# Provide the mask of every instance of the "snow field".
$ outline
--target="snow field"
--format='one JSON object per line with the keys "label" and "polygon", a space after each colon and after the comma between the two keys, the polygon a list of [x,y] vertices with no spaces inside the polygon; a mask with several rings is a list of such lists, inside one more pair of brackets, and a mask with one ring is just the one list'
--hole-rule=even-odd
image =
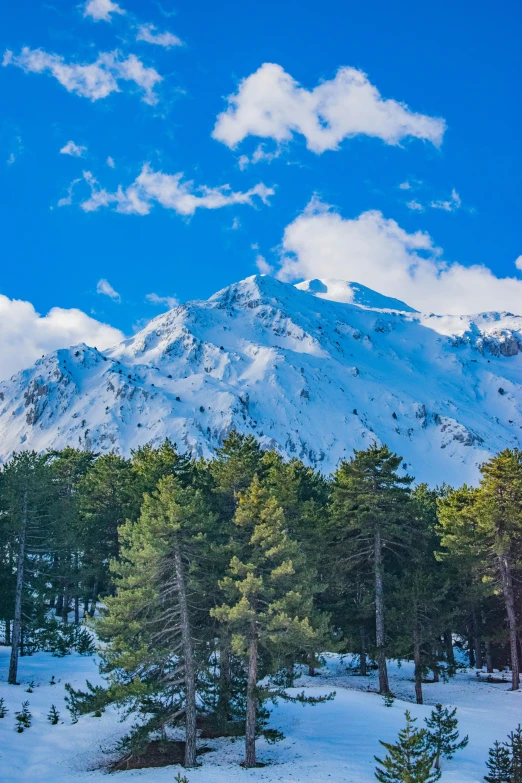
{"label": "snow field", "polygon": [[[503,740],[520,722],[522,714],[522,692],[509,692],[509,684],[488,684],[471,670],[462,671],[448,683],[431,683],[424,686],[426,706],[413,705],[412,663],[390,663],[391,688],[398,696],[391,708],[384,707],[383,699],[371,690],[376,686],[376,674],[363,678],[349,674],[345,661],[337,655],[327,655],[323,669],[315,678],[304,676],[297,680],[296,693],[304,688],[312,696],[336,690],[335,700],[314,706],[280,703],[274,709],[270,725],[283,731],[286,739],[272,746],[260,739],[258,757],[268,765],[254,770],[245,770],[238,766],[243,756],[243,741],[224,739],[203,741],[214,751],[203,755],[201,768],[187,771],[175,766],[115,773],[114,782],[171,783],[177,773],[186,774],[189,783],[248,783],[253,780],[269,783],[369,783],[374,780],[375,755],[384,755],[378,740],[393,741],[404,722],[404,710],[409,709],[420,727],[436,702],[458,707],[460,736],[469,735],[469,745],[452,760],[442,762],[442,781],[449,783],[478,783],[483,780],[488,749],[496,739]],[[103,766],[113,757],[110,751],[118,739],[130,729],[130,721],[121,723],[116,712],[109,708],[100,719],[86,715],[73,725],[64,703],[66,681],[77,687],[84,687],[86,678],[95,683],[100,681],[95,657],[82,657],[75,653],[61,659],[43,652],[20,659],[19,686],[6,685],[10,648],[0,647],[0,696],[4,698],[9,712],[0,722],[0,782],[8,783],[109,783]],[[14,714],[26,699],[33,717],[32,727],[20,734],[16,733]],[[60,723],[53,727],[46,718],[52,703],[60,711]],[[25,693],[31,680],[35,685],[33,693]],[[53,687],[49,684],[53,674],[57,682]]]}

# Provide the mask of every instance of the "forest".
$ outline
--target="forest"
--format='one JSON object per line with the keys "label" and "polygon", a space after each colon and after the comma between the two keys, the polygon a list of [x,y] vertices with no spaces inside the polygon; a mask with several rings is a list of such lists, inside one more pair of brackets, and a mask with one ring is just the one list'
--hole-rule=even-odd
{"label": "forest", "polygon": [[[179,728],[184,734],[184,767],[197,765],[198,736],[244,737],[244,767],[256,767],[256,737],[278,740],[278,729],[268,728],[270,704],[280,699],[316,704],[335,697],[333,693],[315,698],[287,689],[299,685],[299,672],[315,673],[325,652],[356,653],[360,676],[375,668],[382,697],[393,700],[388,677],[388,660],[413,660],[416,702],[423,704],[423,684],[452,677],[463,662],[479,670],[508,672],[512,690],[519,690],[522,616],[522,452],[507,449],[482,465],[479,486],[429,488],[405,473],[401,457],[379,444],[354,453],[330,477],[260,446],[255,438],[232,432],[212,459],[191,459],[168,440],[158,447],[142,446],[126,458],[113,453],[100,455],[71,448],[43,454],[19,451],[0,470],[0,636],[11,648],[9,682],[16,685],[19,659],[42,649],[63,656],[72,650],[89,654],[98,640],[105,687],[88,685],[84,691],[69,688],[68,701],[72,719],[116,705],[133,721],[121,744],[121,768],[144,749],[151,738]],[[388,745],[379,781],[407,780],[393,774],[394,749],[416,737],[426,772],[408,780],[431,781],[439,776],[437,753],[407,715],[407,725],[397,746]],[[499,745],[490,752],[490,781],[508,781],[509,750]],[[450,737],[457,724],[453,713],[436,709],[431,719],[439,729],[444,721]],[[522,775],[522,735],[519,731],[517,749]]]}

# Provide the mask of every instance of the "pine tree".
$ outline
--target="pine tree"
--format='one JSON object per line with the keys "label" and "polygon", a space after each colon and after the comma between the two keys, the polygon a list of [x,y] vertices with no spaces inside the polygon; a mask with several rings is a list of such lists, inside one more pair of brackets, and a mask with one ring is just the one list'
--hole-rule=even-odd
{"label": "pine tree", "polygon": [[[183,489],[175,477],[171,475],[160,480],[157,491],[152,495],[145,495],[140,517],[136,522],[128,522],[120,528],[122,547],[121,558],[113,564],[117,593],[106,599],[107,614],[97,625],[100,637],[112,643],[103,654],[105,672],[109,674],[109,689],[105,696],[94,691],[83,700],[87,709],[99,708],[109,701],[126,705],[131,712],[149,713],[153,717],[140,729],[143,739],[152,731],[176,724],[184,718],[186,739],[185,750],[185,766],[191,767],[196,765],[196,686],[198,650],[207,636],[208,615],[198,607],[198,581],[205,566],[202,555],[205,550],[205,533],[214,520],[201,494],[191,488]],[[81,699],[76,702],[76,710],[81,709]]]}
{"label": "pine tree", "polygon": [[5,703],[5,699],[2,697],[0,697],[0,718],[4,718],[7,714],[8,710]]}
{"label": "pine tree", "polygon": [[58,724],[60,717],[59,713],[54,704],[51,707],[47,716],[47,720],[53,725],[54,725]]}
{"label": "pine tree", "polygon": [[287,536],[284,513],[255,475],[252,484],[240,498],[235,517],[236,533],[233,541],[236,553],[230,562],[229,575],[220,582],[227,603],[212,611],[214,615],[231,629],[233,652],[245,661],[248,673],[246,714],[244,767],[256,767],[256,741],[258,704],[270,697],[270,690],[258,688],[258,681],[261,677],[260,660],[268,664],[266,673],[274,673],[291,665],[297,660],[306,661],[321,643],[321,635],[326,629],[314,627],[313,593],[315,588],[313,570],[308,567],[295,542]]}
{"label": "pine tree", "polygon": [[382,745],[388,752],[384,760],[374,757],[381,767],[376,769],[375,776],[380,783],[433,783],[440,778],[440,770],[433,768],[434,757],[427,744],[427,733],[425,729],[418,730],[414,725],[417,719],[412,719],[410,712],[406,711],[406,727],[399,732],[398,741],[394,744],[381,741]]}
{"label": "pine tree", "polygon": [[16,727],[16,731],[21,734],[25,729],[31,727],[32,716],[29,710],[29,701],[22,702],[22,710],[15,712],[15,716],[17,724]]}
{"label": "pine tree", "polygon": [[515,731],[511,732],[506,743],[506,746],[510,755],[511,766],[510,773],[510,783],[522,783],[522,727],[519,725]]}
{"label": "pine tree", "polygon": [[404,547],[408,539],[411,510],[409,486],[413,479],[408,476],[399,476],[397,472],[401,465],[402,458],[393,453],[385,446],[375,444],[365,451],[355,451],[352,460],[343,462],[335,474],[332,492],[332,528],[330,534],[332,548],[342,552],[347,567],[346,580],[350,579],[350,570],[359,569],[364,564],[371,564],[373,572],[373,596],[375,604],[375,624],[377,656],[379,671],[379,691],[382,695],[390,691],[386,661],[385,599],[386,553],[395,552],[398,546]]}
{"label": "pine tree", "polygon": [[[9,684],[16,684],[24,621],[32,617],[34,604],[41,598],[41,591],[34,589],[33,581],[39,576],[38,561],[45,552],[45,524],[49,516],[50,486],[50,477],[45,458],[33,452],[22,452],[17,454],[3,467],[0,478],[0,515],[10,534],[15,554],[16,570],[16,582],[14,598],[12,640],[8,680]],[[41,601],[36,611],[43,612],[43,602]]]}
{"label": "pine tree", "polygon": [[440,758],[451,759],[455,752],[466,747],[469,741],[467,736],[459,742],[458,721],[456,714],[456,707],[452,710],[437,703],[429,718],[425,719],[425,721],[428,731],[427,739],[428,745],[435,754],[435,767],[438,769],[440,765]]}
{"label": "pine tree", "polygon": [[491,749],[489,749],[489,756],[486,765],[489,771],[484,777],[485,783],[511,783],[511,763],[510,752],[506,746],[496,741]]}

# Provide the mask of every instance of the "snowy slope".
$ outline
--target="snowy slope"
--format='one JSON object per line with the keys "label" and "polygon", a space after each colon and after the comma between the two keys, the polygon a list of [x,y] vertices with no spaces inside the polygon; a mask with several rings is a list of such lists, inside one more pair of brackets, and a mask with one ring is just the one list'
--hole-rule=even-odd
{"label": "snowy slope", "polygon": [[0,385],[0,461],[21,448],[45,449],[70,445],[102,451],[113,449],[128,454],[133,447],[169,436],[183,449],[198,455],[211,455],[232,428],[257,435],[261,442],[326,471],[333,470],[340,460],[377,439],[402,455],[406,466],[421,481],[454,483],[477,480],[477,466],[491,454],[503,448],[519,446],[522,429],[522,317],[506,313],[486,313],[473,316],[441,316],[422,313],[352,282],[310,280],[295,287],[266,276],[254,276],[223,289],[206,301],[191,301],[152,320],[143,330],[105,353],[84,345],[56,351]]}
{"label": "snowy slope", "polygon": [[[452,680],[424,686],[425,706],[414,705],[413,665],[390,663],[390,685],[398,697],[391,708],[386,708],[381,697],[372,691],[376,686],[376,672],[367,678],[350,676],[343,661],[332,654],[318,677],[300,679],[295,683],[310,696],[336,691],[335,700],[314,707],[279,702],[273,713],[270,725],[285,732],[285,740],[274,745],[258,740],[258,757],[268,765],[258,770],[244,770],[239,765],[244,753],[243,742],[224,739],[206,740],[202,743],[213,750],[202,757],[202,766],[186,772],[189,783],[248,783],[253,780],[276,783],[373,783],[375,766],[374,755],[384,756],[379,740],[393,742],[404,723],[404,709],[410,709],[420,728],[436,702],[457,707],[461,736],[469,734],[469,745],[451,760],[442,762],[442,780],[446,783],[478,783],[483,780],[488,750],[495,740],[503,741],[521,720],[522,692],[509,692],[509,684],[489,684],[470,670],[461,672]],[[94,684],[100,681],[93,658],[83,658],[75,654],[59,659],[48,653],[38,653],[20,660],[19,686],[6,685],[9,648],[0,647],[0,692],[9,711],[0,722],[0,780],[15,783],[105,783],[108,779],[103,769],[114,757],[110,752],[120,737],[128,731],[133,720],[121,723],[114,709],[108,709],[101,718],[85,716],[73,725],[64,704],[65,682],[84,689],[86,678]],[[145,769],[117,773],[114,779],[121,783],[172,783],[178,773],[185,774],[180,767],[171,766],[160,769]],[[21,734],[15,732],[14,713],[27,698],[33,718],[33,725]],[[62,722],[54,726],[45,719],[52,703],[58,708]],[[31,680],[35,686],[31,695],[25,692]],[[59,683],[50,687],[53,674]]]}

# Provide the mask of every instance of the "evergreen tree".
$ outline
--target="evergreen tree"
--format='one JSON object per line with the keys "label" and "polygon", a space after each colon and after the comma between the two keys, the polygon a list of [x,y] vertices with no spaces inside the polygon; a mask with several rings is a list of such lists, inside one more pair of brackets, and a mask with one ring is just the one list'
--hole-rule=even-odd
{"label": "evergreen tree", "polygon": [[406,727],[399,732],[398,741],[394,744],[380,741],[384,748],[388,751],[384,760],[374,757],[381,767],[377,767],[375,776],[380,783],[433,783],[440,778],[440,770],[433,768],[434,757],[427,743],[427,733],[425,729],[418,730],[414,725],[417,719],[412,719],[410,713],[406,711]]}
{"label": "evergreen tree", "polygon": [[190,768],[196,764],[196,708],[197,648],[207,634],[208,616],[198,605],[198,583],[205,565],[202,556],[205,544],[205,533],[214,521],[200,492],[182,488],[176,478],[171,475],[160,480],[156,493],[145,496],[140,517],[135,523],[128,521],[120,530],[122,549],[120,559],[112,564],[116,579],[116,596],[106,598],[107,614],[97,625],[101,638],[112,643],[103,654],[105,672],[109,674],[109,687],[105,695],[95,689],[82,701],[85,709],[98,708],[108,701],[127,706],[130,713],[150,713],[153,717],[138,729],[138,736],[145,740],[151,731],[174,725],[184,718],[186,738],[185,765]]}
{"label": "evergreen tree", "polygon": [[437,703],[429,718],[425,719],[425,721],[428,731],[427,739],[428,745],[433,751],[435,755],[435,767],[438,769],[440,765],[440,757],[451,759],[455,752],[467,746],[469,740],[467,736],[459,742],[458,721],[456,714],[456,707],[452,710]]}
{"label": "evergreen tree", "polygon": [[488,761],[485,761],[489,771],[484,777],[485,783],[511,783],[511,763],[510,752],[506,746],[496,741],[493,746],[489,751]]}
{"label": "evergreen tree", "polygon": [[522,783],[522,727],[519,725],[515,731],[511,732],[506,743],[506,746],[510,755],[510,761],[511,765],[510,770],[510,783]]}
{"label": "evergreen tree", "polygon": [[0,697],[0,718],[4,718],[7,714],[8,710],[5,703],[5,699],[2,697]]}
{"label": "evergreen tree", "polygon": [[[21,649],[24,620],[28,621],[33,613],[35,599],[39,596],[32,587],[40,572],[38,565],[45,553],[46,526],[49,516],[50,490],[50,477],[45,458],[33,452],[21,452],[13,457],[2,469],[0,487],[0,517],[10,537],[15,554],[16,580],[13,613],[12,643],[8,679],[9,684],[17,684],[18,659]],[[41,604],[36,610],[42,612],[43,608]]]}
{"label": "evergreen tree", "polygon": [[340,549],[347,567],[346,579],[350,579],[350,572],[364,564],[371,564],[373,572],[373,595],[375,606],[375,622],[377,657],[379,669],[379,691],[383,694],[390,691],[386,661],[385,593],[386,553],[396,552],[398,547],[404,548],[408,541],[409,525],[411,510],[409,486],[413,479],[408,476],[399,476],[397,472],[401,465],[402,458],[392,453],[387,447],[374,445],[365,451],[355,451],[352,460],[343,462],[335,474],[332,492],[332,538],[331,545],[340,555]]}
{"label": "evergreen tree", "polygon": [[[271,697],[270,690],[258,688],[258,681],[266,673],[274,674],[295,661],[306,661],[320,645],[325,629],[314,623],[313,596],[315,587],[313,570],[308,567],[296,543],[287,535],[284,515],[276,500],[262,486],[257,475],[240,499],[234,519],[236,528],[234,543],[235,553],[230,563],[229,574],[220,584],[227,603],[212,611],[214,615],[232,630],[232,651],[245,661],[248,673],[246,713],[244,766],[248,768],[256,766],[256,742],[258,703]],[[268,671],[260,672],[260,661],[265,663]]]}
{"label": "evergreen tree", "polygon": [[29,701],[22,702],[22,710],[15,712],[16,726],[16,731],[21,734],[25,729],[30,727],[32,720],[32,716],[29,710]]}
{"label": "evergreen tree", "polygon": [[54,704],[51,707],[47,716],[47,720],[53,725],[54,725],[58,724],[60,717],[59,713]]}

